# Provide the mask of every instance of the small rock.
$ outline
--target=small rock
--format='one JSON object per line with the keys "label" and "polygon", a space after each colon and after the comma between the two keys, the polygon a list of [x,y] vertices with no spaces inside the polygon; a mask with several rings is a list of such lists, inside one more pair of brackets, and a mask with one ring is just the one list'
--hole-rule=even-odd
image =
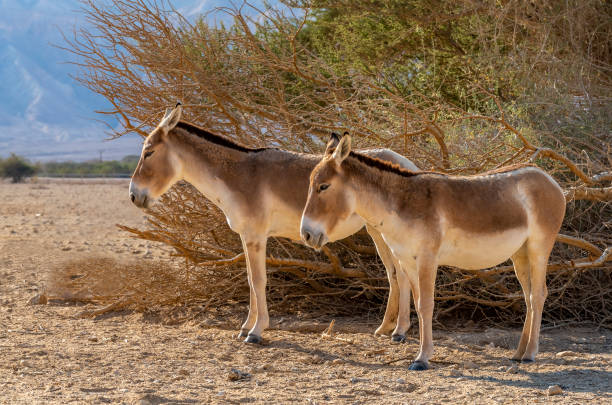
{"label": "small rock", "polygon": [[562,389],[559,385],[551,385],[553,386],[549,386],[546,392],[548,396],[562,394],[563,390]]}
{"label": "small rock", "polygon": [[67,246],[64,247],[60,250],[65,251],[70,251],[71,249],[71,247]]}
{"label": "small rock", "polygon": [[557,353],[556,352],[556,357],[562,358],[573,357],[577,354],[571,351],[562,351]]}
{"label": "small rock", "polygon": [[511,374],[515,374],[518,373],[519,369],[517,365],[512,365],[506,369],[506,372]]}
{"label": "small rock", "polygon": [[492,349],[496,348],[496,347],[494,343],[495,342],[490,342],[487,346],[488,348]]}
{"label": "small rock", "polygon": [[331,363],[335,365],[339,365],[344,363],[343,359],[337,358],[333,360],[332,361]]}
{"label": "small rock", "polygon": [[220,391],[215,395],[219,396],[223,396],[225,395],[225,391]]}
{"label": "small rock", "polygon": [[405,384],[406,382],[403,378],[399,378],[395,381],[399,384]]}
{"label": "small rock", "polygon": [[34,367],[32,365],[29,361],[23,359],[19,361],[19,365],[22,367],[30,368]]}
{"label": "small rock", "polygon": [[449,376],[456,377],[462,376],[462,374],[459,370],[455,369],[451,369],[449,372]]}
{"label": "small rock", "polygon": [[182,369],[178,371],[178,374],[184,376],[189,376],[190,374],[190,372],[189,371],[185,369]]}
{"label": "small rock", "polygon": [[237,381],[249,379],[251,376],[250,374],[236,369],[231,369],[228,375],[228,380],[233,381]]}
{"label": "small rock", "polygon": [[506,371],[506,366],[501,366],[496,369],[499,371]]}
{"label": "small rock", "polygon": [[469,361],[464,362],[463,364],[463,368],[466,369],[474,369],[478,368],[478,366],[477,364],[473,362],[468,360]]}
{"label": "small rock", "polygon": [[88,341],[93,342],[98,342],[98,338],[96,337],[90,337],[89,336]]}
{"label": "small rock", "polygon": [[44,292],[39,294],[38,294],[31,298],[28,302],[29,305],[45,305],[48,303],[48,299],[45,293]]}
{"label": "small rock", "polygon": [[143,396],[140,399],[138,403],[140,405],[151,405],[163,403],[165,402],[163,398],[159,396],[149,393],[148,393]]}

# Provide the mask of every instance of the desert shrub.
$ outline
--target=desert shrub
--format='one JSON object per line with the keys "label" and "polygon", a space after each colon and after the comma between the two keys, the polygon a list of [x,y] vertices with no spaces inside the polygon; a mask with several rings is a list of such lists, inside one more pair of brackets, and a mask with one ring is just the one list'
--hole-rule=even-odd
{"label": "desert shrub", "polygon": [[[531,2],[486,3],[464,0],[439,7],[428,1],[372,2],[286,1],[289,11],[221,8],[235,22],[228,27],[208,25],[204,18],[191,22],[157,2],[113,0],[111,8],[89,1],[85,12],[96,30],[81,30],[67,44],[85,68],[79,81],[111,102],[111,111],[124,123],[115,136],[134,131],[144,136],[157,124],[165,109],[181,99],[186,119],[251,146],[275,146],[308,153],[321,153],[330,132],[350,130],[358,147],[390,147],[412,159],[421,168],[469,175],[513,163],[532,162],[548,170],[564,188],[569,207],[559,244],[551,256],[548,285],[561,298],[549,301],[545,314],[548,321],[587,320],[609,325],[610,275],[611,207],[609,74],[610,5],[596,0],[578,3],[556,1],[542,5]],[[342,313],[381,307],[387,290],[384,271],[369,240],[361,233],[318,253],[281,239],[271,239],[268,249],[269,282],[272,305]],[[192,187],[181,184],[168,193],[151,213],[149,229],[125,229],[139,237],[172,245],[191,273],[198,273],[209,280],[201,286],[211,304],[220,305],[230,299],[246,302],[248,295],[241,244],[226,226],[223,214]],[[523,301],[509,263],[481,273],[442,268],[438,281],[436,313],[469,318],[473,313],[497,322],[517,322],[523,311],[516,311]]]}
{"label": "desert shrub", "polygon": [[30,177],[37,172],[37,168],[29,163],[25,159],[14,154],[11,154],[11,156],[1,161],[0,162],[0,176],[7,178],[11,178],[13,183],[17,183],[21,182],[25,178]]}

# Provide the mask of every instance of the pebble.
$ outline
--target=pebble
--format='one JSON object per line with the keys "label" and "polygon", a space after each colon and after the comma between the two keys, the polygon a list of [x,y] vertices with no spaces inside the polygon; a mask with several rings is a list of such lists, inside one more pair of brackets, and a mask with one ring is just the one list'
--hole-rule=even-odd
{"label": "pebble", "polygon": [[496,344],[495,346],[494,342],[490,342],[487,346],[487,347],[492,349],[496,348]]}
{"label": "pebble", "polygon": [[511,374],[515,374],[518,373],[519,369],[517,365],[512,365],[506,369],[506,372]]}
{"label": "pebble", "polygon": [[562,358],[573,357],[577,354],[571,351],[562,351],[557,353],[556,352],[556,357]]}
{"label": "pebble", "polygon": [[19,361],[19,365],[22,367],[32,368],[33,367],[31,363],[28,361],[23,359]]}
{"label": "pebble", "polygon": [[47,304],[48,300],[46,294],[44,293],[40,293],[31,298],[28,302],[29,305],[43,305]]}
{"label": "pebble", "polygon": [[228,376],[228,380],[232,381],[236,381],[245,380],[251,377],[250,373],[243,372],[239,370],[232,368],[229,373]]}
{"label": "pebble", "polygon": [[449,376],[455,377],[462,376],[462,374],[459,370],[455,369],[451,369],[449,372]]}
{"label": "pebble", "polygon": [[466,369],[474,369],[478,368],[478,365],[475,363],[471,361],[467,361],[463,363],[463,368]]}
{"label": "pebble", "polygon": [[403,378],[399,378],[395,381],[399,384],[405,384],[406,382]]}
{"label": "pebble", "polygon": [[332,364],[337,365],[342,364],[345,362],[341,359],[339,358],[335,358],[337,359],[332,360]]}
{"label": "pebble", "polygon": [[562,388],[558,385],[551,385],[553,386],[549,386],[546,392],[548,396],[554,395],[558,395],[563,393],[563,392]]}

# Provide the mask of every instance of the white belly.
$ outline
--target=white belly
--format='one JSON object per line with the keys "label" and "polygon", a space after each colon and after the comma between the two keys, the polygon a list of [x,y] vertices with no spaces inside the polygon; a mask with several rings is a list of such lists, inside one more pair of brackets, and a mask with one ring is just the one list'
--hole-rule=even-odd
{"label": "white belly", "polygon": [[472,234],[459,230],[450,230],[446,232],[439,250],[438,261],[438,265],[445,265],[468,269],[482,269],[492,267],[504,262],[512,256],[526,241],[528,232],[526,227],[489,234]]}

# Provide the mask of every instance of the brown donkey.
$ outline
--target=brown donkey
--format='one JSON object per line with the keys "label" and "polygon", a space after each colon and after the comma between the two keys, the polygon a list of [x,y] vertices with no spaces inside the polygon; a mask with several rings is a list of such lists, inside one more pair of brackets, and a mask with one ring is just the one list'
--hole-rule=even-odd
{"label": "brown donkey", "polygon": [[345,136],[335,148],[330,148],[311,174],[308,198],[303,214],[301,230],[303,239],[315,249],[324,245],[341,220],[358,213],[371,228],[378,230],[400,264],[397,274],[401,294],[412,289],[419,320],[420,350],[410,370],[428,369],[428,361],[433,352],[432,321],[436,272],[439,264],[471,269],[481,269],[497,265],[511,258],[525,297],[527,314],[519,344],[513,360],[532,362],[537,354],[542,311],[547,292],[545,281],[548,259],[565,213],[565,199],[560,187],[546,172],[534,167],[516,167],[469,177],[452,176],[431,172],[413,172],[389,163],[351,151],[350,136]]}
{"label": "brown donkey", "polygon": [[[240,234],[246,258],[250,297],[249,313],[239,335],[250,343],[260,342],[262,333],[269,323],[265,292],[266,282],[265,260],[267,239],[271,236],[285,237],[299,241],[301,215],[306,202],[309,176],[321,156],[296,153],[272,148],[251,149],[181,120],[181,107],[178,103],[176,108],[169,112],[145,140],[141,156],[130,183],[130,198],[138,207],[147,207],[179,180],[187,180],[222,210],[231,229]],[[387,271],[390,284],[390,292],[384,319],[376,334],[393,333],[393,339],[400,342],[409,326],[410,294],[408,290],[400,296],[395,274],[399,264],[393,257],[378,231],[368,228]],[[329,236],[330,240],[342,239],[360,230],[365,222],[356,214],[344,218]],[[418,170],[412,162],[390,150],[377,149],[362,152],[391,161],[411,170]],[[327,146],[335,147],[340,139],[335,133]]]}

